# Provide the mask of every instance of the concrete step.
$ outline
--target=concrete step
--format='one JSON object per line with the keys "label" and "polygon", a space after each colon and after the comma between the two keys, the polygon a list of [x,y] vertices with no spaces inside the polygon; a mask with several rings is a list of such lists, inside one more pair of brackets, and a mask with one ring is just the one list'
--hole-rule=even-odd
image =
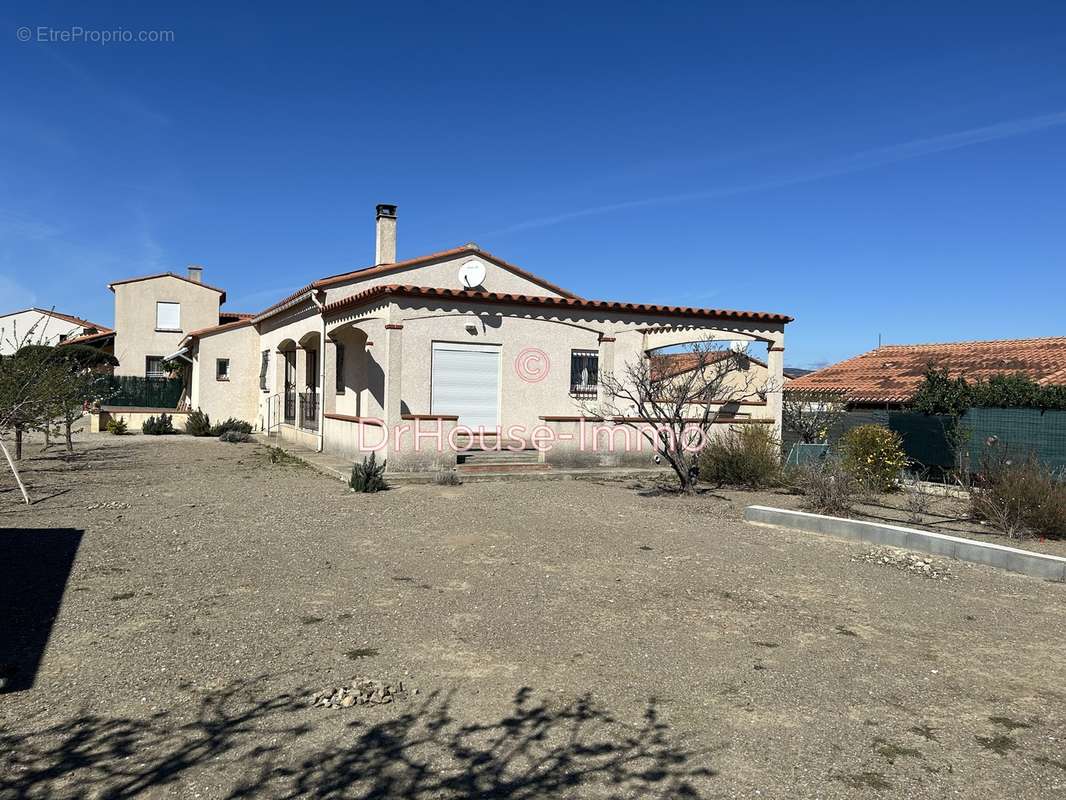
{"label": "concrete step", "polygon": [[462,464],[457,466],[457,472],[461,475],[471,475],[485,473],[500,474],[538,472],[544,472],[552,470],[550,465],[539,463],[513,463],[490,463]]}
{"label": "concrete step", "polygon": [[485,451],[475,451],[461,452],[457,454],[459,464],[472,464],[495,463],[505,464],[516,463],[540,463],[540,453],[536,450],[510,451],[505,450],[499,451],[487,450]]}

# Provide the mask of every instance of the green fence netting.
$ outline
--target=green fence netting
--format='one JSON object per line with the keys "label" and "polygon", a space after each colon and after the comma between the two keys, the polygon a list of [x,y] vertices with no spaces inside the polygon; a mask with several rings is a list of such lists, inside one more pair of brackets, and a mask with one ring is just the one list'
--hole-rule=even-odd
{"label": "green fence netting", "polygon": [[1033,456],[1054,470],[1066,470],[1066,411],[1055,410],[1041,411],[1034,409],[1010,408],[978,408],[969,410],[962,419],[962,423],[969,435],[969,457],[974,468],[979,466],[989,445],[989,440],[995,436],[996,446],[1017,457]]}
{"label": "green fence netting", "polygon": [[103,405],[169,409],[176,408],[182,394],[183,382],[181,378],[154,378],[134,376],[106,376],[103,392]]}

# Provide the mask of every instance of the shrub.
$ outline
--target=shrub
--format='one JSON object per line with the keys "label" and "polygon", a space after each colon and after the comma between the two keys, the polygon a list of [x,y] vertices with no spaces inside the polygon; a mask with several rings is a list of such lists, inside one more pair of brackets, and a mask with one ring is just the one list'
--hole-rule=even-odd
{"label": "shrub", "polygon": [[382,462],[379,466],[376,462],[376,453],[372,453],[368,458],[364,458],[362,464],[354,464],[349,482],[350,488],[356,492],[369,493],[377,492],[388,488],[383,475],[387,462]]}
{"label": "shrub", "polygon": [[220,441],[230,443],[244,443],[250,441],[251,438],[249,434],[234,430],[227,430],[218,437]]}
{"label": "shrub", "polygon": [[1011,538],[1021,538],[1028,534],[1059,537],[1066,535],[1066,485],[1048,468],[1032,456],[1019,460],[1013,459],[998,446],[993,445],[985,456],[970,492],[971,512],[976,517],[987,521],[997,530]]}
{"label": "shrub", "polygon": [[125,435],[128,431],[127,422],[122,418],[110,418],[106,425],[106,430],[113,435]]}
{"label": "shrub", "polygon": [[780,444],[770,426],[745,425],[738,430],[733,429],[706,445],[700,453],[698,460],[700,479],[709,483],[741,486],[752,489],[758,489],[779,484],[781,479]]}
{"label": "shrub", "polygon": [[789,474],[790,483],[804,496],[803,507],[816,513],[844,517],[848,516],[857,502],[861,499],[862,486],[851,470],[845,467],[840,456],[830,456],[818,464],[806,465],[793,468]]}
{"label": "shrub", "polygon": [[252,427],[251,423],[231,417],[222,422],[211,427],[209,435],[220,436],[228,431],[237,431],[241,433],[248,434],[252,433]]}
{"label": "shrub", "polygon": [[872,491],[890,491],[895,488],[897,479],[907,464],[907,460],[899,434],[879,425],[862,425],[849,430],[841,440],[842,464],[861,483]]}
{"label": "shrub", "polygon": [[209,415],[199,409],[189,413],[185,423],[185,432],[190,435],[195,436],[207,436],[211,435],[212,427],[210,421]]}
{"label": "shrub", "polygon": [[933,496],[926,491],[922,484],[922,475],[910,473],[903,476],[900,481],[900,487],[903,492],[903,508],[906,513],[908,522],[915,523],[922,523],[932,508]]}
{"label": "shrub", "polygon": [[142,433],[149,435],[168,435],[176,433],[172,420],[172,416],[163,413],[159,417],[151,416],[142,423]]}
{"label": "shrub", "polygon": [[442,468],[435,474],[434,482],[438,485],[452,486],[461,485],[462,481],[459,475],[454,469]]}
{"label": "shrub", "polygon": [[266,445],[265,450],[266,457],[269,463],[274,464],[281,464],[297,466],[304,466],[306,463],[293,456],[281,447],[270,445]]}

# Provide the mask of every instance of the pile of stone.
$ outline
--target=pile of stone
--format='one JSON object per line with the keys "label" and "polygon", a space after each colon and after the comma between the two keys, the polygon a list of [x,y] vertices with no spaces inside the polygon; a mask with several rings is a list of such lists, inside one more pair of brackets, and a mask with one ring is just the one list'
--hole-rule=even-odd
{"label": "pile of stone", "polygon": [[127,509],[131,508],[131,504],[126,502],[112,501],[108,502],[94,503],[86,506],[86,510],[119,509]]}
{"label": "pile of stone", "polygon": [[312,696],[312,706],[336,709],[347,708],[357,705],[381,705],[390,703],[406,692],[402,682],[392,684],[367,678],[353,681],[351,685],[328,689],[317,692]]}
{"label": "pile of stone", "polygon": [[922,555],[894,548],[874,548],[852,559],[854,561],[877,564],[890,567],[913,574],[932,579],[941,580],[947,580],[953,577],[950,568],[943,563]]}

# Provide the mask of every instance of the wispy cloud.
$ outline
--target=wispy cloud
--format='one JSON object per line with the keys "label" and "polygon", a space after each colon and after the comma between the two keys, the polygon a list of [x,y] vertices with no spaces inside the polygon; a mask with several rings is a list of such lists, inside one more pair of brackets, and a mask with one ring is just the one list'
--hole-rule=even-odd
{"label": "wispy cloud", "polygon": [[488,235],[498,235],[551,226],[582,218],[644,207],[711,200],[771,190],[864,171],[900,162],[954,150],[982,143],[1011,138],[1066,125],[1066,111],[999,123],[864,151],[845,157],[828,161],[798,173],[735,186],[636,199],[586,208],[560,214],[527,220],[492,232]]}

